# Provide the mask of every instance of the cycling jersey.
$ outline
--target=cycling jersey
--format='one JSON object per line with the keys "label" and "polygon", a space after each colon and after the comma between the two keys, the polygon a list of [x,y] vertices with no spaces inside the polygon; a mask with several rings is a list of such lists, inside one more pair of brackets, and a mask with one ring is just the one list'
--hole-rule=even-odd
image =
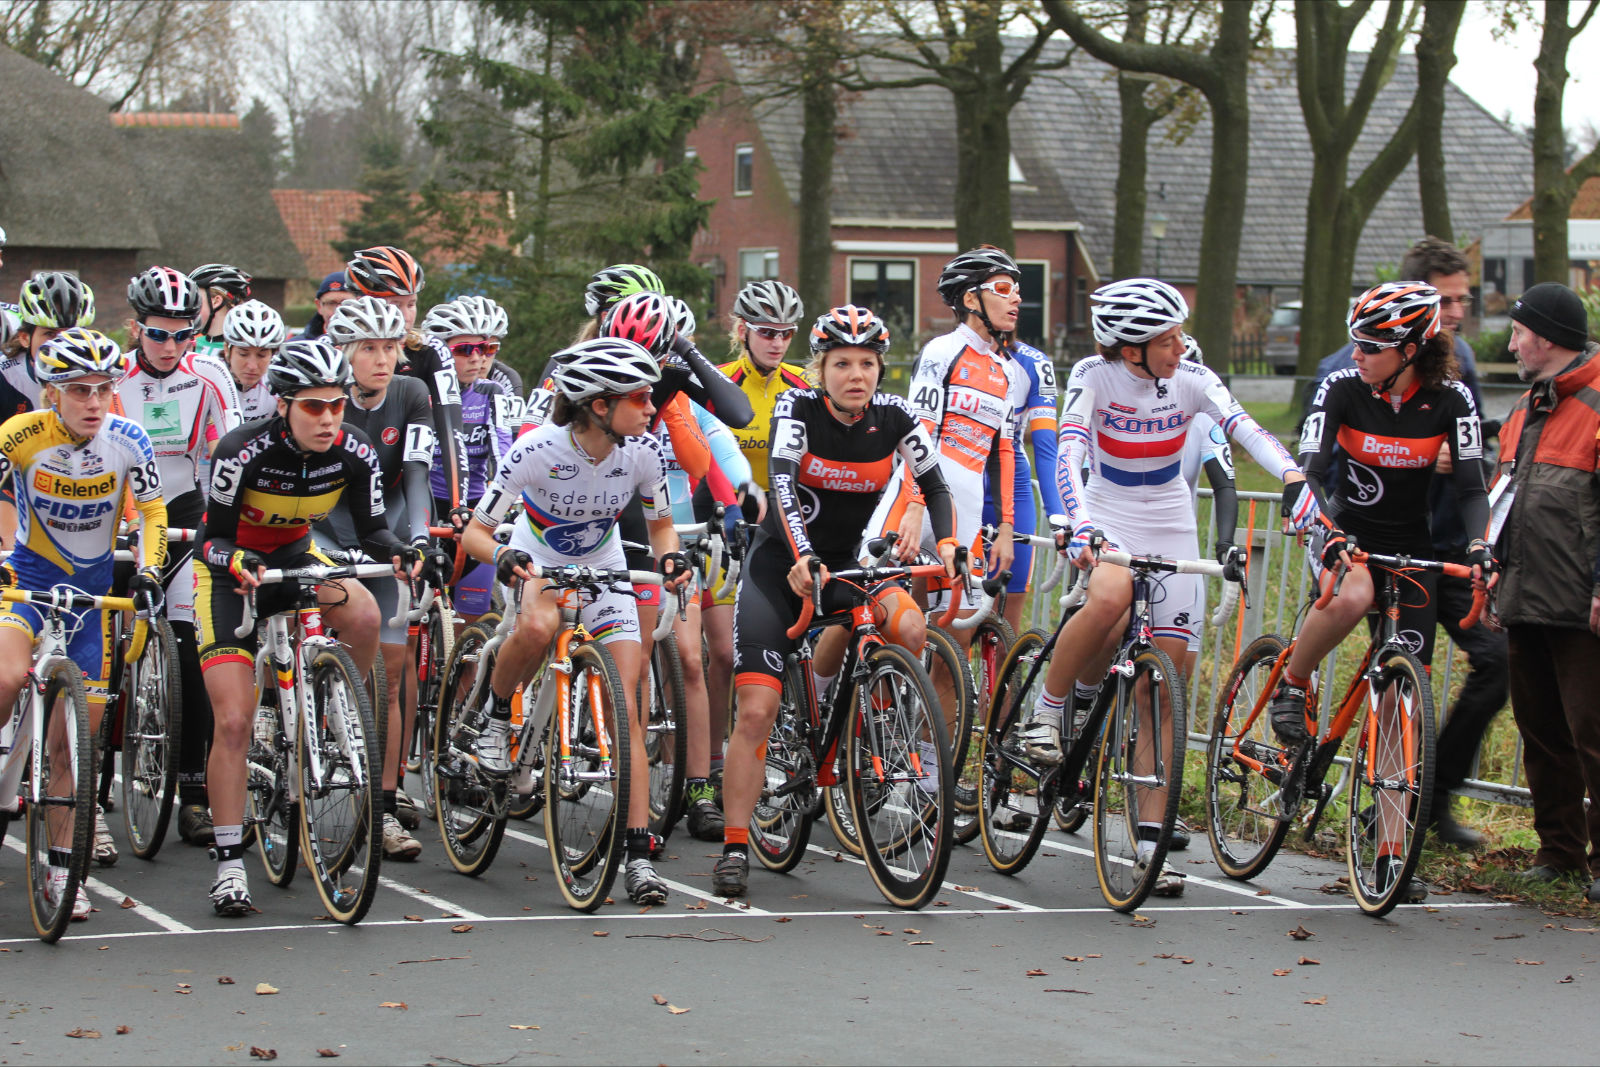
{"label": "cycling jersey", "polygon": [[951,497],[927,431],[900,397],[877,392],[862,413],[847,425],[833,416],[830,402],[814,388],[784,391],[773,408],[769,472],[772,496],[762,527],[762,535],[785,542],[794,559],[814,554],[829,566],[847,565],[868,530],[867,522],[892,479],[897,456],[914,477],[926,501],[929,519],[939,540],[952,536]]}
{"label": "cycling jersey", "polygon": [[255,386],[248,390],[239,390],[239,396],[241,415],[241,420],[246,422],[274,415],[276,411],[276,396],[271,390],[264,376]]}
{"label": "cycling jersey", "polygon": [[734,485],[744,485],[752,480],[751,468],[730,429],[699,405],[680,394],[670,402],[658,421],[655,434],[662,447],[674,520],[681,523],[704,521],[696,512],[703,496],[707,518],[715,501],[732,508],[738,500]]}
{"label": "cycling jersey", "polygon": [[[468,462],[468,475],[461,503],[470,506],[476,503],[512,442],[511,428],[520,422],[522,402],[519,396],[508,392],[495,380],[484,377],[462,391],[462,415]],[[429,477],[431,490],[436,500],[447,505],[448,486],[443,467],[443,454],[436,446]]]}
{"label": "cycling jersey", "polygon": [[216,441],[240,423],[240,406],[231,373],[213,360],[189,353],[181,356],[172,372],[164,376],[151,375],[137,360],[118,385],[117,409],[146,428],[152,443],[175,522],[190,526],[200,517],[202,489],[201,466]]}
{"label": "cycling jersey", "polygon": [[398,374],[417,378],[428,388],[436,437],[445,458],[442,468],[446,475],[448,492],[442,495],[453,506],[461,502],[468,477],[466,444],[463,427],[461,406],[462,400],[451,353],[441,341],[425,336],[415,347],[403,346]]}
{"label": "cycling jersey", "polygon": [[[1033,472],[1024,443],[1031,442],[1038,469],[1043,474],[1038,483],[1038,489],[1046,516],[1061,513],[1060,498],[1053,475],[1058,451],[1056,409],[1058,394],[1053,365],[1044,353],[1022,342],[1015,342],[1012,347],[1013,355],[1028,375],[1029,391],[1022,417],[1016,420],[1013,447],[1015,459],[1013,532],[1032,535],[1039,528],[1033,497]],[[1033,558],[1033,545],[1017,541],[1011,568],[1012,578],[1006,589],[1012,593],[1023,593],[1028,586]],[[982,520],[985,525],[996,525],[1000,517],[993,482],[986,471]]]}
{"label": "cycling jersey", "polygon": [[32,357],[25,351],[17,355],[0,360],[0,418],[8,418],[14,415],[41,408],[41,393],[39,384],[34,380],[31,368]]}
{"label": "cycling jersey", "polygon": [[[911,407],[934,443],[944,480],[949,486],[953,504],[955,535],[962,545],[972,546],[977,539],[984,496],[983,480],[987,471],[997,489],[1000,520],[1011,524],[1015,521],[1015,451],[1016,423],[1025,407],[1029,388],[1027,375],[1020,363],[963,324],[950,333],[930,340],[918,360],[910,385]],[[880,503],[870,523],[874,533],[898,527],[903,507],[916,498],[912,480],[897,470],[890,495]],[[923,534],[925,548],[933,538],[925,519]]]}
{"label": "cycling jersey", "polygon": [[[167,551],[167,521],[158,466],[149,437],[134,421],[109,413],[96,435],[86,440],[75,439],[54,411],[46,409],[13,417],[0,426],[0,484],[9,484],[18,502],[17,546],[8,560],[22,589],[44,590],[63,583],[94,595],[106,595],[112,588],[115,544],[125,492],[131,492],[140,514],[142,566],[160,567]],[[86,613],[78,630],[69,640],[67,653],[87,675],[91,700],[104,701],[108,666],[103,612]],[[29,604],[6,604],[0,607],[0,626],[18,627],[32,637],[38,634],[44,614]]]}
{"label": "cycling jersey", "polygon": [[[1428,488],[1441,446],[1448,440],[1454,464],[1453,476],[1467,530],[1485,530],[1489,515],[1482,478],[1482,444],[1478,413],[1468,389],[1454,379],[1432,389],[1415,383],[1403,394],[1376,395],[1354,367],[1331,374],[1319,387],[1301,433],[1300,450],[1308,479],[1330,519],[1357,537],[1359,545],[1379,551],[1396,551],[1420,545],[1425,553],[1429,545]],[[1323,482],[1335,444],[1345,452],[1343,482],[1327,488]]]}
{"label": "cycling jersey", "polygon": [[764,490],[769,488],[768,471],[768,451],[772,413],[778,395],[791,388],[809,388],[809,383],[799,371],[783,362],[770,372],[760,370],[747,351],[737,359],[718,368],[744,392],[752,407],[753,417],[749,423],[733,433],[739,448],[748,462],[753,479]]}
{"label": "cycling jersey", "polygon": [[[416,544],[426,540],[432,503],[428,487],[429,467],[435,453],[435,438],[426,387],[412,378],[393,377],[380,404],[366,409],[353,394],[346,406],[342,426],[356,430],[369,442],[379,469],[387,525],[400,540]],[[333,547],[348,550],[357,546],[360,537],[349,512],[332,511],[316,525],[318,534],[328,539]]]}
{"label": "cycling jersey", "polygon": [[[590,459],[569,428],[547,425],[522,436],[502,461],[494,479],[479,502],[475,517],[493,529],[519,500],[522,510],[510,543],[541,565],[583,564],[609,568],[622,568],[626,563],[617,524],[625,506],[637,498],[649,520],[670,518],[663,462],[658,443],[649,435],[624,439],[600,460]],[[637,603],[629,591],[609,590],[583,605],[579,618],[598,641],[638,640]]]}

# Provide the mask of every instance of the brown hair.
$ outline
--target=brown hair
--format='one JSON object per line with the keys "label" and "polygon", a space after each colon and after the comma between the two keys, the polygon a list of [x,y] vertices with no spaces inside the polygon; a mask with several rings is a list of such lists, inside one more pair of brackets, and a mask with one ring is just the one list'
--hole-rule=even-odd
{"label": "brown hair", "polygon": [[1418,345],[1418,350],[1412,361],[1422,385],[1428,388],[1436,388],[1449,380],[1460,378],[1460,368],[1454,353],[1452,341],[1443,330]]}
{"label": "brown hair", "polygon": [[1408,250],[1400,264],[1400,277],[1431,283],[1433,275],[1451,275],[1470,271],[1470,265],[1464,254],[1452,244],[1434,236],[1425,236]]}
{"label": "brown hair", "polygon": [[588,401],[577,403],[573,401],[564,394],[557,392],[551,410],[550,420],[554,425],[562,427],[570,426],[575,430],[582,430],[598,421]]}

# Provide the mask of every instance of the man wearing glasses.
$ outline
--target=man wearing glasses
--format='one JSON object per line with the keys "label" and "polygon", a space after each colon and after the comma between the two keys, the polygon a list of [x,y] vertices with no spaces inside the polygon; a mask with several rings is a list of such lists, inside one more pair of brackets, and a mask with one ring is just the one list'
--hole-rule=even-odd
{"label": "man wearing glasses", "polygon": [[[1470,668],[1457,698],[1446,714],[1437,741],[1437,793],[1432,808],[1437,836],[1446,843],[1465,848],[1480,848],[1486,841],[1481,833],[1458,822],[1451,811],[1448,795],[1465,781],[1482,738],[1493,718],[1506,703],[1508,680],[1507,637],[1481,625],[1464,631],[1458,622],[1468,614],[1472,592],[1469,581],[1440,575],[1438,617],[1457,646],[1467,653]],[[1469,263],[1458,248],[1431,235],[1418,241],[1401,260],[1400,277],[1426,282],[1439,291],[1440,330],[1450,338],[1461,377],[1480,413],[1484,410],[1472,349],[1460,335],[1460,327],[1471,308]],[[1430,484],[1431,536],[1436,558],[1464,564],[1470,538],[1462,520],[1454,478],[1438,477]],[[1352,342],[1320,361],[1313,387],[1307,390],[1307,412],[1317,384],[1335,371],[1354,366]],[[1452,471],[1448,444],[1441,448],[1436,469],[1441,476]],[[1493,437],[1499,423],[1485,419],[1484,437]],[[1340,480],[1333,470],[1330,485]]]}

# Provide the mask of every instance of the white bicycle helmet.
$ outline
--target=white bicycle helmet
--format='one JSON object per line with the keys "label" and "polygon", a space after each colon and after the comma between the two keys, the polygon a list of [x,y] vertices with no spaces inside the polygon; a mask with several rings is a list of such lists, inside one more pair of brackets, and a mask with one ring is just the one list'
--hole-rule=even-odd
{"label": "white bicycle helmet", "polygon": [[784,325],[798,324],[804,316],[803,303],[797,291],[781,281],[766,279],[752,282],[739,291],[733,303],[732,314],[749,323]]}
{"label": "white bicycle helmet", "polygon": [[691,338],[697,331],[697,321],[694,312],[686,302],[676,296],[668,296],[667,300],[672,316],[677,335]]}
{"label": "white bicycle helmet", "polygon": [[292,396],[305,389],[328,386],[344,388],[351,379],[350,364],[341,351],[323,337],[290,341],[282,345],[269,364],[266,375],[270,391],[280,397]]}
{"label": "white bicycle helmet", "polygon": [[343,301],[326,323],[326,336],[333,344],[344,345],[367,340],[402,339],[406,332],[403,313],[397,307],[380,297],[363,296]]}
{"label": "white bicycle helmet", "polygon": [[482,297],[464,296],[431,308],[421,323],[421,331],[442,340],[466,335],[492,336],[493,317],[491,313],[482,306]]}
{"label": "white bicycle helmet", "polygon": [[487,309],[489,316],[489,335],[497,339],[503,339],[509,332],[509,317],[507,311],[498,302],[487,296],[479,296],[475,298]]}
{"label": "white bicycle helmet", "polygon": [[286,330],[283,320],[277,311],[261,301],[252,299],[236,306],[229,313],[224,326],[224,340],[227,344],[242,347],[255,347],[276,348],[284,342]]}
{"label": "white bicycle helmet", "polygon": [[1093,293],[1091,315],[1095,340],[1102,348],[1115,348],[1125,345],[1139,346],[1186,321],[1191,312],[1182,294],[1172,286],[1154,278],[1131,278],[1116,281],[1100,287]]}
{"label": "white bicycle helmet", "polygon": [[555,367],[552,376],[555,390],[572,402],[581,404],[594,398],[625,395],[655,384],[660,378],[659,364],[650,352],[634,341],[615,337],[598,337],[577,344],[554,355]]}
{"label": "white bicycle helmet", "polygon": [[1198,343],[1193,336],[1184,331],[1181,335],[1185,347],[1182,358],[1187,361],[1193,362],[1204,366],[1203,353]]}

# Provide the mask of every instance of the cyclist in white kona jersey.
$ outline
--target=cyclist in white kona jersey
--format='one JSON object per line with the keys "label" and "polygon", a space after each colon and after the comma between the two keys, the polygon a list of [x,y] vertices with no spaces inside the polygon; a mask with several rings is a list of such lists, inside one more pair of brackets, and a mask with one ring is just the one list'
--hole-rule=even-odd
{"label": "cyclist in white kona jersey", "polygon": [[236,384],[240,401],[242,422],[275,415],[275,399],[265,378],[266,370],[272,357],[285,340],[286,328],[282,318],[275,310],[259,300],[250,300],[229,311],[224,330],[224,358]]}
{"label": "cyclist in white kona jersey", "polygon": [[[1178,290],[1153,278],[1134,278],[1112,283],[1095,291],[1092,319],[1100,354],[1075,365],[1065,388],[1057,478],[1071,536],[1068,552],[1076,566],[1091,571],[1086,604],[1064,626],[1047,673],[1043,695],[1025,731],[1029,754],[1040,762],[1059,762],[1064,705],[1074,679],[1078,679],[1080,699],[1090,699],[1117,642],[1132,599],[1132,574],[1119,567],[1096,568],[1088,544],[1091,529],[1102,528],[1115,549],[1192,560],[1199,552],[1192,491],[1182,476],[1182,456],[1191,423],[1200,412],[1210,415],[1268,471],[1288,483],[1304,477],[1280,443],[1253,421],[1214,373],[1198,363],[1185,361],[1182,325],[1190,310]],[[1166,583],[1163,597],[1154,607],[1155,642],[1176,662],[1183,662],[1199,605],[1192,582]],[[1236,571],[1242,569],[1242,551],[1234,548],[1232,524],[1218,530],[1216,558]],[[1177,896],[1183,888],[1181,875],[1169,870],[1157,880],[1156,894]],[[1141,858],[1154,853],[1154,839],[1139,844]],[[1085,487],[1082,472],[1087,461],[1091,473]]]}
{"label": "cyclist in white kona jersey", "polygon": [[[128,324],[135,356],[134,365],[118,385],[118,410],[145,428],[156,452],[171,526],[192,529],[199,525],[206,505],[202,471],[219,439],[240,422],[237,393],[230,373],[221,364],[190,352],[204,300],[192,279],[171,267],[154,266],[131,279],[126,298],[136,317]],[[179,767],[179,834],[187,842],[206,847],[213,842],[206,790],[206,748],[213,729],[200,671],[194,619],[193,549],[183,544],[168,555],[165,570],[168,614],[178,646],[182,691],[192,695],[183,720]]]}
{"label": "cyclist in white kona jersey", "polygon": [[[556,354],[552,375],[556,395],[550,422],[522,436],[502,462],[494,482],[485,493],[462,540],[469,555],[494,564],[500,581],[525,580],[517,626],[500,650],[492,673],[490,723],[476,744],[476,761],[488,774],[509,775],[511,697],[537,667],[560,624],[556,602],[525,566],[574,564],[621,569],[627,565],[617,524],[624,507],[637,494],[644,508],[653,553],[659,558],[670,588],[687,578],[671,518],[660,447],[647,432],[654,410],[649,393],[661,374],[655,358],[642,346],[621,338],[594,338]],[[638,727],[630,731],[630,790],[626,826],[626,889],[634,904],[665,902],[669,890],[650,862],[649,766],[637,692],[642,663],[638,613],[631,593],[610,590],[583,604],[580,619],[591,635],[605,644],[616,662],[628,710]],[[521,503],[510,545],[497,546],[492,533],[509,509]]]}

